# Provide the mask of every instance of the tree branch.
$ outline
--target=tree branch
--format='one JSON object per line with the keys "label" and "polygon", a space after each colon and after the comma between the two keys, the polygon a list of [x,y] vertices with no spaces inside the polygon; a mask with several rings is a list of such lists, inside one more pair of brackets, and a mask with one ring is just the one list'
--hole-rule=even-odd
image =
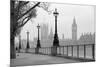
{"label": "tree branch", "polygon": [[31,8],[23,14],[16,20],[18,20],[27,14],[33,9],[41,3],[39,2],[36,4]]}
{"label": "tree branch", "polygon": [[23,0],[23,3],[20,5],[21,7],[28,4],[30,2],[28,1],[24,2]]}
{"label": "tree branch", "polygon": [[22,20],[22,25],[24,21],[27,17],[28,19],[28,16],[26,17]]}
{"label": "tree branch", "polygon": [[17,27],[19,28],[24,26],[31,18],[25,17],[23,21],[27,18],[29,18],[23,23],[22,21],[23,25],[22,23],[20,26]]}

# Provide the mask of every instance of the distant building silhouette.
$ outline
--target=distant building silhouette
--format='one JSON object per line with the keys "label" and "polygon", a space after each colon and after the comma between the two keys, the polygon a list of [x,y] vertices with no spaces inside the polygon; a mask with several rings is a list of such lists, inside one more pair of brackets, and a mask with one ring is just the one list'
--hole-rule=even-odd
{"label": "distant building silhouette", "polygon": [[36,37],[35,36],[33,44],[34,46],[32,47],[36,47],[37,42],[38,38]]}
{"label": "distant building silhouette", "polygon": [[[89,33],[91,34],[87,34],[87,33],[81,35],[79,39],[77,39],[77,26],[75,16],[73,19],[72,27],[71,31],[72,29],[72,39],[66,38],[65,37],[63,33],[62,35],[62,39],[59,40],[59,44],[62,46],[67,45],[75,45],[88,44],[94,44],[95,42],[95,33],[93,34]],[[50,29],[50,33],[47,32],[49,32],[48,25],[46,24],[42,24],[41,29],[41,46],[44,47],[49,47],[53,45],[53,38],[54,36],[52,28]],[[38,38],[34,38],[34,41],[38,40],[36,39]],[[36,44],[36,43],[35,42],[35,44]]]}
{"label": "distant building silhouette", "polygon": [[[51,27],[50,32],[49,34],[49,29],[47,24],[41,24],[41,29],[40,27],[41,31],[41,34],[40,32],[41,38],[40,36],[41,40],[40,38],[41,47],[48,47],[52,46],[53,42],[53,37],[54,35]],[[34,38],[35,40],[34,41],[36,41],[36,38]],[[37,44],[35,42],[33,43]]]}
{"label": "distant building silhouette", "polygon": [[79,39],[79,43],[82,44],[95,44],[95,33],[93,34],[89,33],[85,33],[81,35]]}
{"label": "distant building silhouette", "polygon": [[[81,33],[83,34],[78,38],[80,39],[77,39],[77,29],[78,27],[77,26],[75,16],[73,19],[72,28],[70,29],[72,32],[72,38],[70,38],[70,39],[65,37],[63,33],[62,35],[62,39],[59,39],[59,43],[61,46],[66,45],[75,45],[88,44],[95,44],[95,32],[94,34],[90,33],[83,33],[85,34]],[[40,38],[41,42],[40,40],[41,46],[42,47],[51,47],[53,45],[53,41],[54,37],[53,39],[54,36],[52,28],[50,30],[50,34],[49,32],[49,28],[47,24],[41,24],[41,27],[40,30],[41,28],[40,35],[41,40]],[[29,41],[31,48],[36,47],[37,41],[37,36],[36,38],[35,36],[34,41]],[[22,40],[22,44],[23,44],[22,48],[26,48],[27,42],[27,40]],[[18,42],[14,43],[16,44],[16,47],[18,47]]]}
{"label": "distant building silhouette", "polygon": [[41,40],[47,40],[48,38],[48,25],[46,24],[41,24],[41,29],[40,27],[41,31]]}
{"label": "distant building silhouette", "polygon": [[50,32],[48,36],[49,40],[53,40],[54,35],[53,32],[52,28],[51,27]]}
{"label": "distant building silhouette", "polygon": [[72,27],[72,40],[75,41],[77,40],[77,26],[76,21],[74,16]]}
{"label": "distant building silhouette", "polygon": [[62,34],[62,38],[64,41],[65,37],[64,39],[64,34]]}

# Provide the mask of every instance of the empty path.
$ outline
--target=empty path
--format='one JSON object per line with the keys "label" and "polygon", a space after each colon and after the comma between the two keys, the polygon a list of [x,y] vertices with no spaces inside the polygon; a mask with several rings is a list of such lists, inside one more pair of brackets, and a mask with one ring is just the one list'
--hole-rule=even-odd
{"label": "empty path", "polygon": [[55,64],[62,63],[74,63],[79,61],[77,61],[64,58],[56,57],[45,55],[32,54],[24,53],[17,53],[17,58],[13,60],[11,60],[11,66],[15,65],[16,66],[26,66],[30,65],[28,66],[34,65],[47,64],[52,64],[57,63]]}

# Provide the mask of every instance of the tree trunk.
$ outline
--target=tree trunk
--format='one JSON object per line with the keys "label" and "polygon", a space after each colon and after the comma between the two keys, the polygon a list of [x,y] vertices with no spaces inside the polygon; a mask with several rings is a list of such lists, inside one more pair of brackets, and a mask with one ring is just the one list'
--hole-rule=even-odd
{"label": "tree trunk", "polygon": [[11,21],[10,25],[11,23],[10,28],[10,57],[11,59],[15,59],[16,57],[15,45],[14,41],[15,35],[14,31],[15,33],[14,24],[15,21],[13,15],[11,15]]}
{"label": "tree trunk", "polygon": [[15,34],[14,35],[15,27],[15,23],[13,22],[16,22],[16,19],[14,15],[14,1],[11,1],[10,4],[11,6],[10,11],[11,9],[10,16],[11,14],[10,19],[10,59],[15,59],[16,58],[16,54],[14,42]]}
{"label": "tree trunk", "polygon": [[16,52],[14,42],[14,37],[11,37],[10,44],[10,57],[11,59],[15,59],[16,57]]}

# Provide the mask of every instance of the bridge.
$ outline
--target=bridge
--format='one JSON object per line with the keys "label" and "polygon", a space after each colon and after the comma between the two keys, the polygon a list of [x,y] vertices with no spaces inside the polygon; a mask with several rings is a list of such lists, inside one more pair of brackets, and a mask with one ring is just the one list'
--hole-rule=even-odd
{"label": "bridge", "polygon": [[12,64],[10,65],[23,66],[30,65],[45,64],[52,64],[57,63],[55,64],[60,63],[71,63],[80,62],[84,62],[95,61],[95,44],[82,44],[80,45],[69,45],[65,46],[53,47],[45,47],[37,48],[23,49],[18,50],[16,54],[17,56],[17,58],[12,60],[11,61]]}

